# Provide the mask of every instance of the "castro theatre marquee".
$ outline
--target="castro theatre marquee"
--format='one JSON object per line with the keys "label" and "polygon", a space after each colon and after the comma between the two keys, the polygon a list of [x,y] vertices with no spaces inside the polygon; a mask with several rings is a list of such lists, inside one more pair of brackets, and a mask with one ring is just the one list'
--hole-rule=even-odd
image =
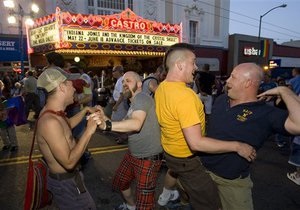
{"label": "castro theatre marquee", "polygon": [[123,56],[162,57],[167,47],[176,43],[181,42],[182,32],[182,25],[156,22],[151,20],[144,19],[128,9],[118,14],[110,15],[73,14],[68,12],[63,12],[58,8],[56,8],[56,13],[35,20],[35,24],[31,27],[27,28],[28,46],[28,51],[31,56],[44,54],[50,51],[55,51],[64,55],[90,55]]}

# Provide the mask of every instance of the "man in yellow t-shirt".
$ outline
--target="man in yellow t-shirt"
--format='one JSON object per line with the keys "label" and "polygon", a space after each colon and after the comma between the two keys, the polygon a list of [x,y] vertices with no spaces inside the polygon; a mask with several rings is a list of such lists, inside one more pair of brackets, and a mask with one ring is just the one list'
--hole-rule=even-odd
{"label": "man in yellow t-shirt", "polygon": [[167,125],[161,129],[163,133],[162,134],[161,139],[165,152],[173,156],[177,157],[181,157],[185,158],[193,155],[193,153],[190,149],[185,139],[184,134],[181,130],[194,125],[199,124],[201,128],[201,134],[204,135],[205,127],[205,115],[203,111],[203,105],[197,96],[191,88],[187,87],[184,82],[171,82],[165,81],[161,86],[162,91],[168,94],[159,94],[155,99],[161,103],[156,109],[156,113],[160,118],[160,123]]}
{"label": "man in yellow t-shirt", "polygon": [[215,139],[204,137],[205,115],[203,110],[203,106],[194,92],[185,85],[194,81],[193,77],[197,69],[196,62],[196,58],[191,45],[184,43],[178,43],[170,47],[166,54],[164,60],[164,66],[168,72],[166,80],[161,83],[157,89],[155,94],[156,112],[161,129],[161,139],[163,148],[165,152],[166,161],[167,165],[171,171],[178,175],[178,178],[188,195],[193,209],[221,209],[221,204],[216,185],[212,180],[201,163],[200,159],[194,152],[199,151],[210,153],[236,152],[243,157],[250,161],[254,159],[256,154],[254,148],[246,144],[235,141],[219,141]]}

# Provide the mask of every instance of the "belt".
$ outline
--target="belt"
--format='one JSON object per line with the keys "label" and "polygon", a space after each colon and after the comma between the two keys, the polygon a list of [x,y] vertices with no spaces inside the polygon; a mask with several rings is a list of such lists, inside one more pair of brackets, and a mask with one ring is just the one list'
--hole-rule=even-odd
{"label": "belt", "polygon": [[153,155],[151,156],[138,158],[138,159],[143,160],[162,160],[164,156],[163,153],[158,153],[160,154]]}
{"label": "belt", "polygon": [[77,169],[72,172],[64,173],[57,174],[49,173],[49,177],[50,177],[59,181],[65,180],[69,179],[74,178],[74,179],[78,193],[81,194],[81,193],[85,193],[86,191],[83,181],[81,178],[80,174],[78,169]]}
{"label": "belt", "polygon": [[56,174],[49,172],[49,177],[54,178],[52,179],[60,180],[58,181],[69,179],[75,177],[79,172],[78,170],[74,170],[73,172],[62,173]]}

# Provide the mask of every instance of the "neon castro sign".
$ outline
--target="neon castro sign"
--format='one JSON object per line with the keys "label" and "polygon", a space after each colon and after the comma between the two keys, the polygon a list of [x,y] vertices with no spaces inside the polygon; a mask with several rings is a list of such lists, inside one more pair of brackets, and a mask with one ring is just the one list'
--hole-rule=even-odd
{"label": "neon castro sign", "polygon": [[144,22],[125,21],[117,20],[114,19],[110,21],[110,25],[115,28],[121,28],[130,29],[139,30],[143,30],[147,29],[147,24]]}
{"label": "neon castro sign", "polygon": [[256,56],[260,55],[260,50],[253,47],[244,47],[243,54],[246,56]]}

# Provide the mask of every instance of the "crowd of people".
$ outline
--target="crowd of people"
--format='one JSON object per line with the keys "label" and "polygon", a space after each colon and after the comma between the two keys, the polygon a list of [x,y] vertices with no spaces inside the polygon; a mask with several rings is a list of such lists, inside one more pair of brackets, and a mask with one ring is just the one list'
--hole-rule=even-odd
{"label": "crowd of people", "polygon": [[[250,176],[250,165],[255,161],[256,153],[270,136],[276,134],[277,139],[284,135],[292,143],[292,150],[289,162],[297,167],[295,172],[287,173],[287,177],[300,186],[300,97],[300,72],[296,67],[293,71],[293,79],[286,83],[279,77],[277,83],[270,81],[270,77],[255,63],[242,63],[234,67],[224,86],[209,70],[210,65],[206,64],[199,71],[192,45],[185,43],[179,43],[169,47],[162,64],[155,72],[144,79],[134,71],[126,70],[120,65],[112,67],[111,75],[104,71],[99,75],[89,72],[85,72],[83,67],[66,62],[62,55],[53,52],[46,55],[48,65],[40,72],[28,71],[23,79],[13,79],[4,74],[0,83],[2,102],[12,97],[22,97],[24,101],[24,114],[27,120],[30,110],[34,111],[34,118],[38,119],[36,137],[39,148],[49,167],[48,188],[53,195],[53,203],[60,209],[96,209],[96,205],[84,183],[82,167],[90,157],[87,147],[92,136],[98,128],[106,134],[113,135],[118,143],[128,142],[128,150],[116,171],[112,184],[113,189],[120,192],[125,201],[114,208],[119,210],[154,209],[157,203],[164,206],[180,197],[178,186],[184,192],[192,209],[202,209],[249,210],[253,209],[252,192],[253,183]],[[3,141],[3,151],[17,151],[18,144],[13,123],[8,120],[10,108],[0,102],[1,137]],[[156,201],[155,191],[159,172],[164,160],[168,168],[165,178],[163,190]],[[271,98],[273,102],[267,102]]]}
{"label": "crowd of people", "polygon": [[37,118],[39,114],[41,105],[40,102],[38,94],[37,96],[36,80],[36,75],[34,75],[34,71],[28,71],[22,80],[17,73],[3,72],[0,78],[0,111],[1,137],[3,144],[2,151],[7,152],[7,151],[14,152],[18,152],[18,140],[16,135],[15,126],[27,123],[27,119],[29,115],[29,111],[32,110],[35,112],[34,117]]}

